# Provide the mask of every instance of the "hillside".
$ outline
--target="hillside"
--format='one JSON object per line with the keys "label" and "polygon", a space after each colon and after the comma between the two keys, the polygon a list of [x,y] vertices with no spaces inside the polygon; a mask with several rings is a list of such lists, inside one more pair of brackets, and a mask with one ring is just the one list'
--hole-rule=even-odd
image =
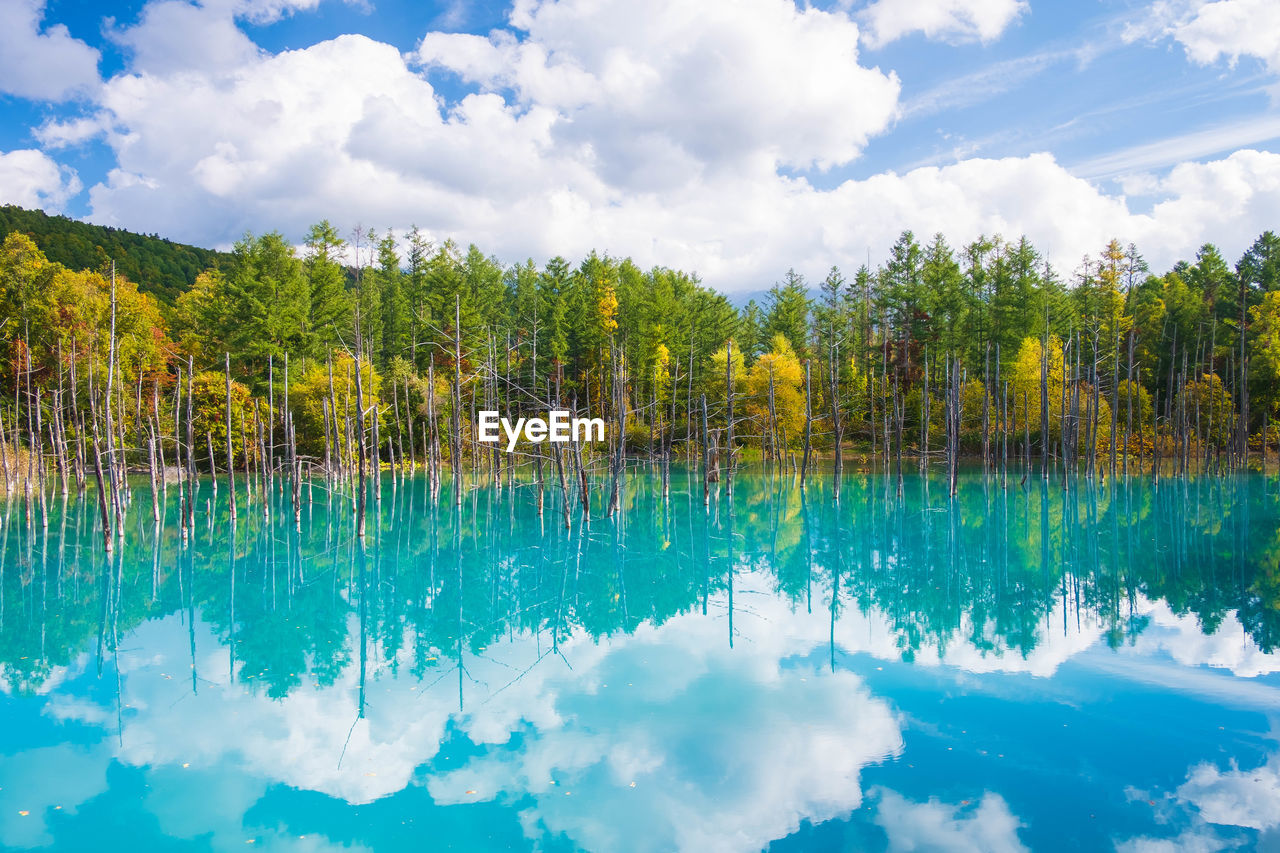
{"label": "hillside", "polygon": [[168,305],[192,285],[200,272],[218,265],[228,256],[224,253],[174,242],[155,235],[146,235],[110,227],[95,225],[10,205],[2,205],[0,209],[0,240],[12,231],[20,231],[29,235],[49,259],[72,269],[98,268],[114,258],[118,272],[138,284],[141,291],[153,294]]}

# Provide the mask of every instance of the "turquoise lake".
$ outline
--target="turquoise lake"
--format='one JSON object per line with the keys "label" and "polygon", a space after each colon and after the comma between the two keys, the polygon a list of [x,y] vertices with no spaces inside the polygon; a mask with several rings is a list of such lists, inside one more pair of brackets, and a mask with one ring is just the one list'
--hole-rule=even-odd
{"label": "turquoise lake", "polygon": [[1008,485],[966,469],[953,499],[940,472],[928,478],[847,471],[837,505],[827,472],[807,484],[748,467],[705,505],[696,472],[676,469],[665,501],[655,472],[642,465],[628,471],[619,514],[565,526],[552,490],[540,518],[532,484],[471,486],[457,507],[448,479],[434,502],[423,479],[383,479],[360,547],[348,497],[306,487],[297,524],[286,489],[272,494],[270,520],[240,484],[238,522],[231,524],[225,484],[200,483],[190,539],[180,536],[178,487],[171,485],[157,526],[147,485],[136,487],[123,542],[105,556],[94,494],[49,501],[48,527],[28,522],[20,499],[0,506],[0,848],[74,850],[489,850],[590,851],[1280,849],[1280,482],[1260,474],[1092,484],[1011,476]]}

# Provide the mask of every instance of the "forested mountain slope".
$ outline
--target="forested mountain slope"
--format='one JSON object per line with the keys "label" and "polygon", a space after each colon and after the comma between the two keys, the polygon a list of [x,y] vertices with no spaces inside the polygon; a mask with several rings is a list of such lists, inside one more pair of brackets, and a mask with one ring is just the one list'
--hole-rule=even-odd
{"label": "forested mountain slope", "polygon": [[141,291],[152,293],[164,303],[172,305],[176,298],[191,287],[200,272],[218,265],[228,257],[225,253],[179,243],[154,235],[146,235],[110,227],[97,225],[4,204],[0,209],[0,241],[11,232],[18,231],[30,236],[47,258],[74,270],[98,269],[114,260],[120,273],[137,283]]}

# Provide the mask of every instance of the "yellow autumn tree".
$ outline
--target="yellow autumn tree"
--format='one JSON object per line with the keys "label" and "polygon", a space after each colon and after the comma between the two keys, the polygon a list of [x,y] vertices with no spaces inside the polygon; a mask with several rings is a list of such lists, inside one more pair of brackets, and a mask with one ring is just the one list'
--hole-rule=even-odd
{"label": "yellow autumn tree", "polygon": [[[804,432],[805,410],[803,386],[803,368],[790,343],[784,335],[778,334],[773,337],[771,351],[760,356],[747,374],[746,390],[749,396],[747,412],[759,433],[768,436],[776,426],[780,446],[797,446]],[[772,380],[775,421],[770,418],[770,388]]]}
{"label": "yellow autumn tree", "polygon": [[[7,343],[21,342],[24,353],[29,350],[33,363],[52,369],[60,351],[64,362],[73,355],[84,359],[91,350],[95,356],[94,370],[104,382],[111,329],[111,279],[93,271],[74,271],[47,260],[27,235],[12,233],[0,244],[0,315],[8,318],[0,332]],[[115,333],[119,388],[132,386],[139,377],[165,372],[173,350],[156,298],[140,292],[135,283],[117,275],[115,285],[117,307]]]}
{"label": "yellow autumn tree", "polygon": [[655,348],[650,371],[650,378],[658,404],[663,405],[669,402],[672,384],[670,369],[671,359],[668,347],[660,341]]}
{"label": "yellow autumn tree", "polygon": [[619,326],[617,317],[619,306],[616,289],[608,280],[597,280],[595,284],[596,297],[595,302],[595,329],[592,337],[595,343],[595,369],[588,374],[592,400],[604,400],[610,396],[610,378],[615,368],[611,362],[611,349],[613,336]]}
{"label": "yellow autumn tree", "polygon": [[597,309],[600,326],[601,336],[607,339],[615,332],[618,326],[617,316],[619,305],[616,289],[610,284],[602,283],[599,290],[599,297],[597,303]]}
{"label": "yellow autumn tree", "polygon": [[1254,381],[1258,382],[1262,393],[1255,395],[1260,403],[1273,411],[1280,400],[1280,290],[1264,294],[1261,304],[1250,308],[1251,328],[1254,337],[1251,360]]}
{"label": "yellow autumn tree", "polygon": [[1097,310],[1101,341],[1107,345],[1103,348],[1114,353],[1115,342],[1124,330],[1128,328],[1131,320],[1124,315],[1125,299],[1123,284],[1124,266],[1126,255],[1118,240],[1112,239],[1103,252],[1099,268]]}
{"label": "yellow autumn tree", "polygon": [[[710,367],[705,379],[704,390],[707,395],[709,404],[721,409],[726,399],[726,367],[728,356],[727,345],[723,345],[712,354]],[[739,400],[745,401],[745,397],[750,393],[748,385],[748,372],[745,367],[744,358],[740,347],[734,342],[733,351],[733,370],[735,403]],[[743,409],[735,404],[735,422],[741,417]],[[721,418],[717,426],[723,425]]]}
{"label": "yellow autumn tree", "polygon": [[1198,436],[1200,442],[1219,447],[1225,446],[1232,440],[1237,424],[1234,401],[1221,379],[1213,372],[1188,381],[1180,390],[1177,399],[1184,417],[1192,432]]}
{"label": "yellow autumn tree", "polygon": [[[311,361],[301,377],[290,385],[290,403],[297,421],[300,450],[321,457],[324,450],[324,402],[329,398],[330,384],[328,366],[326,362]],[[335,353],[332,362],[333,405],[339,422],[349,410],[354,426],[357,403],[354,369],[356,360],[346,353]],[[379,397],[382,381],[370,362],[366,360],[361,362],[361,392],[365,407],[370,408]],[[330,412],[330,427],[332,431],[334,413]],[[366,418],[366,427],[371,428],[370,422]],[[335,457],[341,448],[334,448]]]}
{"label": "yellow autumn tree", "polygon": [[[193,430],[196,440],[197,454],[204,462],[210,437],[219,469],[225,468],[227,431],[227,387],[225,373],[217,371],[201,371],[194,376],[192,386],[194,422]],[[232,447],[237,467],[243,464],[246,445],[251,459],[256,458],[255,440],[248,434],[252,429],[253,406],[249,389],[240,382],[232,381],[230,390]],[[241,423],[245,424],[245,435],[241,434]]]}
{"label": "yellow autumn tree", "polygon": [[[1039,437],[1041,426],[1041,400],[1042,364],[1046,351],[1040,338],[1028,337],[1023,340],[1013,366],[1011,386],[1012,400],[1019,424],[1029,418],[1032,436]],[[1063,348],[1060,339],[1055,336],[1049,336],[1047,358],[1047,386],[1050,441],[1060,436],[1061,416],[1060,405],[1064,384]]]}
{"label": "yellow autumn tree", "polygon": [[216,339],[216,330],[226,326],[222,314],[226,303],[225,280],[221,272],[214,270],[200,273],[192,287],[177,298],[172,312],[174,337],[178,340],[184,353],[192,355],[198,363],[213,363],[222,355],[224,342]]}

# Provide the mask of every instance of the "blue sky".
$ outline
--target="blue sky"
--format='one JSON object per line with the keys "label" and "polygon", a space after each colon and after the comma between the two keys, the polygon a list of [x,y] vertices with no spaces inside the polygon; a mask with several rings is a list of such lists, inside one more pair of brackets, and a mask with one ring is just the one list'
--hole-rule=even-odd
{"label": "blue sky", "polygon": [[277,229],[297,240],[310,222],[327,217],[344,229],[420,227],[434,239],[474,243],[508,261],[601,251],[695,271],[725,291],[765,287],[791,266],[810,276],[882,258],[899,230],[944,234],[957,246],[983,234],[1028,235],[1064,275],[1112,237],[1136,243],[1158,269],[1214,240],[1232,258],[1280,218],[1280,5],[1271,0],[1126,0],[1062,3],[1039,0],[883,0],[797,5],[791,0],[651,0],[531,0],[429,4],[389,0],[180,0],[87,4],[64,0],[0,0],[0,199],[205,245],[227,246],[246,231]]}

